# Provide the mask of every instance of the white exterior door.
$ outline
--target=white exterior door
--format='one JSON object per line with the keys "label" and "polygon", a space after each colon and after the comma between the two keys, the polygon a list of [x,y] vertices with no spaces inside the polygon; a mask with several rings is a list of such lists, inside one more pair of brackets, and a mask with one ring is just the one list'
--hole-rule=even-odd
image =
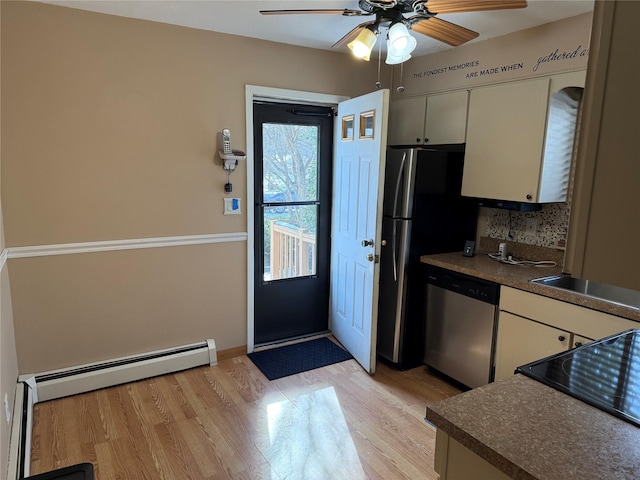
{"label": "white exterior door", "polygon": [[334,136],[334,154],[330,293],[331,297],[330,320],[331,331],[336,338],[369,373],[374,373],[376,364],[376,337],[380,243],[381,233],[382,199],[386,146],[389,91],[385,89],[339,103]]}

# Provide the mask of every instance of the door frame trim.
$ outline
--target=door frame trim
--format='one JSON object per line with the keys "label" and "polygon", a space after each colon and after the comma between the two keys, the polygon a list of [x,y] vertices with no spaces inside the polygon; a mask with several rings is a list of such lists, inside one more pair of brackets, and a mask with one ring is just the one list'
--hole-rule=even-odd
{"label": "door frame trim", "polygon": [[254,250],[255,246],[254,237],[255,233],[254,224],[254,207],[255,201],[253,189],[255,177],[254,169],[253,140],[254,136],[253,121],[253,104],[255,100],[280,101],[294,103],[316,105],[335,106],[339,103],[351,97],[335,95],[250,85],[245,85],[246,153],[247,186],[246,190],[247,194],[246,210],[247,222],[247,353],[252,353],[254,349],[254,317],[255,313],[253,300],[254,296]]}

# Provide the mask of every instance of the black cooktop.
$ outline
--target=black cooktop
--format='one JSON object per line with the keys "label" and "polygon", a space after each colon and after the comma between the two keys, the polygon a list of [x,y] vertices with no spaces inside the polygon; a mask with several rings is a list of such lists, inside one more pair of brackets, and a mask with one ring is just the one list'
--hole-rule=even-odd
{"label": "black cooktop", "polygon": [[521,373],[633,424],[640,427],[640,329],[633,329],[589,343],[575,349],[524,365],[516,369],[516,373]]}

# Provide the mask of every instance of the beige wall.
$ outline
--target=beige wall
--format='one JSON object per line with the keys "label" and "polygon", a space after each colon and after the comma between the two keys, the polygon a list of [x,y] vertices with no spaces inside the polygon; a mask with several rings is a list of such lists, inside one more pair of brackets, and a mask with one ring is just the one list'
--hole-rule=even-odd
{"label": "beige wall", "polygon": [[54,367],[63,367],[124,356],[136,352],[142,352],[214,338],[219,349],[246,344],[246,314],[245,297],[246,245],[243,241],[225,244],[199,245],[66,255],[10,260],[18,357],[21,372],[37,372]]}
{"label": "beige wall", "polygon": [[[11,426],[11,421],[7,422],[4,413],[3,401],[6,397],[12,414],[18,373],[18,367],[14,331],[8,269],[6,263],[0,267],[0,412],[0,468],[0,479],[5,477],[8,466],[8,455]],[[2,206],[0,201],[0,252],[4,253],[5,244],[2,211]],[[0,52],[3,44],[0,40]],[[1,120],[0,122],[0,133],[1,131]]]}
{"label": "beige wall", "polygon": [[[245,84],[353,96],[374,90],[377,64],[358,62],[346,54],[307,49],[245,38],[34,3],[2,1],[2,121],[2,187],[7,247],[15,247],[173,236],[246,232],[246,216],[222,216],[225,175],[216,156],[216,133],[230,127],[234,148],[245,148]],[[246,242],[231,243],[11,259],[10,266],[17,350],[21,372],[37,372],[213,338],[221,350],[246,344]],[[231,177],[235,196],[246,199],[246,165],[242,165]],[[230,60],[220,63],[220,51],[224,46]]]}
{"label": "beige wall", "polygon": [[[235,148],[245,148],[244,92],[246,84],[351,95],[371,91],[376,76],[374,66],[352,60],[349,55],[318,51],[239,37],[40,4],[3,2],[3,21],[5,77],[3,111],[6,117],[3,174],[5,206],[6,238],[8,247],[88,241],[243,231],[247,229],[245,216],[222,216],[224,172],[215,159],[217,132],[230,127]],[[233,175],[235,196],[245,197],[244,167]],[[220,62],[219,51],[223,47],[230,52],[230,61]]]}

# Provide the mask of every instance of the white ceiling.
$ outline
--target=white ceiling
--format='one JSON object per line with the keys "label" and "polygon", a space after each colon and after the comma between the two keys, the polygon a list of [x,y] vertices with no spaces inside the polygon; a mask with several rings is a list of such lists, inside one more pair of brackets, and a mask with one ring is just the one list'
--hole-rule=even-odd
{"label": "white ceiling", "polygon": [[[48,3],[85,10],[190,27],[327,50],[355,26],[374,17],[346,17],[339,15],[289,15],[267,16],[259,14],[259,10],[274,9],[313,9],[317,8],[344,9],[359,9],[357,0],[154,0],[39,0]],[[593,9],[593,0],[528,0],[528,7],[523,9],[438,15],[443,19],[479,32],[480,36],[475,41],[479,41],[588,12]],[[452,47],[415,32],[418,44],[413,56],[423,55]]]}

